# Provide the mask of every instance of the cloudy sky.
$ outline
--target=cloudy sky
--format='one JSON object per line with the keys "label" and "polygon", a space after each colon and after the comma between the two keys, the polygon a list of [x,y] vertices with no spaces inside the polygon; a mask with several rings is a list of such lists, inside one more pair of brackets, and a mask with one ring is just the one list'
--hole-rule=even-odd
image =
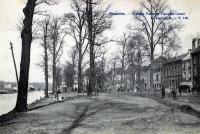
{"label": "cloudy sky", "polygon": [[[15,25],[23,15],[22,10],[25,5],[25,0],[0,0],[0,41],[0,80],[9,81],[15,81],[15,75],[14,70],[11,53],[9,44],[10,40],[14,45],[14,51],[18,70],[20,63],[21,43],[20,34],[15,29]],[[193,37],[197,36],[199,31],[200,19],[199,20],[200,14],[200,0],[168,0],[168,4],[174,9],[177,11],[186,13],[186,16],[188,16],[188,20],[183,20],[183,23],[185,26],[179,34],[181,38],[181,44],[182,48],[179,53],[186,52],[191,48],[191,41]],[[40,55],[42,50],[37,43],[32,45],[31,59],[30,76],[30,82],[39,82],[44,81],[43,73],[40,68],[36,65],[40,60],[41,56]],[[141,0],[105,0],[112,3],[112,8],[111,6],[112,11],[120,11],[126,13],[126,14],[131,13],[132,10],[138,9],[139,4]],[[131,23],[132,15],[126,15],[122,16],[114,16],[113,20],[112,35],[114,37],[118,37],[125,29],[127,24]],[[51,7],[50,11],[55,14],[61,15],[64,13],[70,12],[70,0],[61,0],[61,2],[59,5]],[[114,49],[114,45],[110,45],[109,48],[110,50]],[[68,44],[73,44],[73,42],[68,42],[66,45],[66,49]],[[63,58],[63,61],[67,60]]]}

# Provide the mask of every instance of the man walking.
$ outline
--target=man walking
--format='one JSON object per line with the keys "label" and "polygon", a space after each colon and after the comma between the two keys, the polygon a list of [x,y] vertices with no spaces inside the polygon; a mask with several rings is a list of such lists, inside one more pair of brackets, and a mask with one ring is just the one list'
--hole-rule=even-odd
{"label": "man walking", "polygon": [[162,84],[161,92],[162,96],[162,99],[166,98],[165,97],[165,91],[164,84]]}
{"label": "man walking", "polygon": [[174,100],[176,99],[176,92],[175,88],[173,88],[171,93],[172,93]]}

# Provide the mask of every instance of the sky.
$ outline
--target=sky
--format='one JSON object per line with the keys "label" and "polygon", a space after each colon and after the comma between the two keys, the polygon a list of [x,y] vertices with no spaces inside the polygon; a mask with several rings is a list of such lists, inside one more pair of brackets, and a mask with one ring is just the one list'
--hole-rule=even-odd
{"label": "sky", "polygon": [[[7,81],[16,81],[14,69],[10,47],[9,42],[13,42],[14,51],[17,67],[19,72],[20,61],[21,51],[21,42],[20,33],[16,30],[15,26],[23,16],[22,10],[25,5],[26,0],[0,0],[0,43],[0,80]],[[193,38],[197,36],[199,31],[200,19],[199,20],[200,14],[200,0],[168,0],[167,2],[171,8],[179,12],[184,12],[188,18],[188,20],[183,20],[184,28],[178,33],[181,39],[180,45],[183,46],[179,53],[188,52],[186,51],[191,48],[192,37]],[[40,67],[39,68],[36,64],[40,62],[42,49],[40,47],[36,42],[32,44],[30,69],[29,82],[44,82],[44,75]],[[104,0],[108,3],[111,3],[111,11],[118,11],[123,12],[127,14],[134,10],[139,8],[139,4],[142,0]],[[132,20],[133,16],[129,15],[125,15],[121,16],[113,16],[113,23],[112,28],[110,33],[112,37],[119,37],[126,29],[126,25],[131,23],[132,25],[133,21]],[[48,9],[54,14],[61,15],[65,13],[70,12],[70,0],[61,0],[60,5],[52,6]],[[64,55],[62,59],[62,62],[66,61],[67,53],[68,50],[74,42],[72,40],[68,40],[65,46]],[[116,45],[112,44],[107,47],[110,53],[115,50],[115,46]]]}

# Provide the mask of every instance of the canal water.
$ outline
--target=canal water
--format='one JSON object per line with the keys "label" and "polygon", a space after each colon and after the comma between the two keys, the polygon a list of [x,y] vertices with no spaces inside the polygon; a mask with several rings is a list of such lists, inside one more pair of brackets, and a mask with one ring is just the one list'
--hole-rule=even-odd
{"label": "canal water", "polygon": [[[4,114],[12,110],[15,106],[17,97],[17,93],[13,94],[0,94],[0,115]],[[42,97],[44,97],[44,91],[35,91],[31,92],[28,92],[28,96],[27,103],[29,104]]]}

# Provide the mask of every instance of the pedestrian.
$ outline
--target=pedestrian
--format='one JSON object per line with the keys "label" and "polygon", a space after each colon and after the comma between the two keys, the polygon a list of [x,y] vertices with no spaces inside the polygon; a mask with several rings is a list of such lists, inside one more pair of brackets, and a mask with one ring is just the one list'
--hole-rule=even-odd
{"label": "pedestrian", "polygon": [[165,97],[165,88],[163,84],[162,83],[161,93],[162,95],[162,99],[166,98]]}
{"label": "pedestrian", "polygon": [[174,100],[176,99],[176,93],[175,88],[173,88],[171,93],[172,93]]}
{"label": "pedestrian", "polygon": [[179,88],[178,88],[180,96],[181,96],[182,91],[182,87],[180,85]]}

